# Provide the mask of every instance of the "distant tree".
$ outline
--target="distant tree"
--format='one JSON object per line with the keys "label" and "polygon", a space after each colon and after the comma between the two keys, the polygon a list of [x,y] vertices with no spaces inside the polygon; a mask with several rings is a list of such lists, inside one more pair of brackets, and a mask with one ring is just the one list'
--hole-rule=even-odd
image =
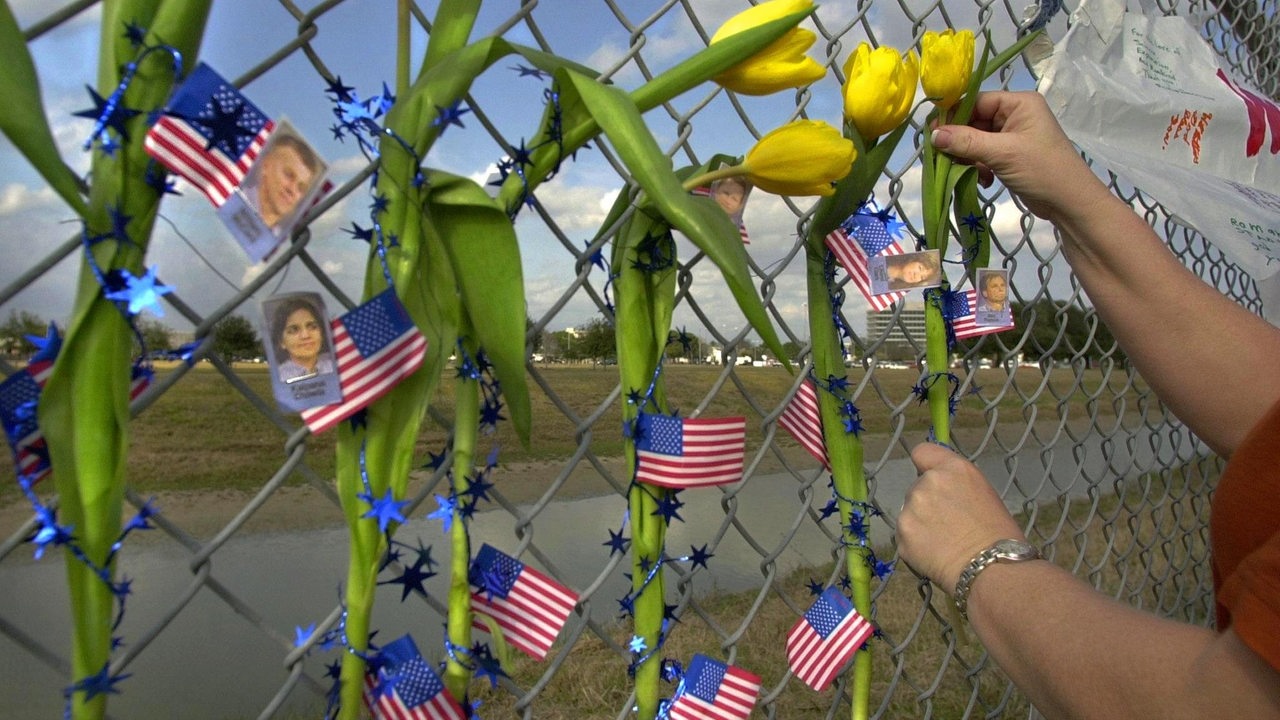
{"label": "distant tree", "polygon": [[225,318],[215,325],[213,333],[213,350],[227,360],[241,360],[264,355],[263,347],[252,322],[241,316],[233,315]]}
{"label": "distant tree", "polygon": [[789,340],[783,343],[783,349],[787,354],[787,359],[791,361],[796,361],[805,347],[801,343],[791,340]]}
{"label": "distant tree", "polygon": [[6,354],[13,356],[27,356],[33,354],[37,348],[27,339],[27,336],[45,337],[47,330],[48,324],[36,314],[23,310],[12,310],[4,323],[0,325],[0,348]]}
{"label": "distant tree", "polygon": [[574,343],[575,348],[578,352],[578,357],[599,360],[616,357],[616,344],[614,327],[610,322],[602,318],[597,318],[588,323]]}
{"label": "distant tree", "polygon": [[171,329],[160,321],[151,319],[143,319],[137,325],[148,352],[163,351],[169,351],[173,349],[171,334]]}

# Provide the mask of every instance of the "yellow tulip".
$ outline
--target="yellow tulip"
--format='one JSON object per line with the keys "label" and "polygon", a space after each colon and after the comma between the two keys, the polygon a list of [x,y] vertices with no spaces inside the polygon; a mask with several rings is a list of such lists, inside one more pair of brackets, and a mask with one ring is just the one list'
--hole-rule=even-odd
{"label": "yellow tulip", "polygon": [[782,195],[831,195],[834,191],[832,184],[845,176],[850,170],[857,155],[853,142],[842,136],[839,130],[822,121],[798,120],[777,128],[762,137],[747,154],[743,164],[749,177],[756,186],[767,192]]}
{"label": "yellow tulip", "polygon": [[860,44],[845,64],[844,71],[847,77],[843,91],[845,116],[855,127],[863,139],[869,141],[891,131],[902,123],[910,112],[915,98],[915,90],[919,75],[919,62],[914,50],[904,56],[895,49],[888,47],[871,48],[866,42]]}
{"label": "yellow tulip", "polygon": [[[715,77],[715,82],[729,90],[748,95],[766,95],[780,90],[808,85],[823,77],[826,68],[804,54],[817,38],[812,31],[800,28],[794,28],[756,54]],[[792,14],[814,9],[812,0],[769,0],[737,14],[720,27],[710,40],[712,44],[736,34]]]}
{"label": "yellow tulip", "polygon": [[955,31],[949,28],[941,33],[927,31],[922,40],[921,69],[921,83],[925,93],[939,108],[948,109],[956,104],[967,88],[974,68],[975,39],[972,30]]}

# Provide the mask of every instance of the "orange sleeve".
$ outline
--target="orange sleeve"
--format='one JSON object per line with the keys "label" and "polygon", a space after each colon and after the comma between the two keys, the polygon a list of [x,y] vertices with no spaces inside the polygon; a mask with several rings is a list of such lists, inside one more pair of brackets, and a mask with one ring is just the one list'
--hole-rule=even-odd
{"label": "orange sleeve", "polygon": [[1218,602],[1229,610],[1232,628],[1244,643],[1280,673],[1280,534],[1274,534],[1267,542],[1245,557],[1218,591]]}

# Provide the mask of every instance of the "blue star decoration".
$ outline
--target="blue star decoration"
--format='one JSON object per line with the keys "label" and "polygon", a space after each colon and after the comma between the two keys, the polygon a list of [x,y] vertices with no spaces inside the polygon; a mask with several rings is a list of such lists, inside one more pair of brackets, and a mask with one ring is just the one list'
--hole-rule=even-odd
{"label": "blue star decoration", "polygon": [[700,548],[691,546],[692,553],[689,558],[691,569],[700,566],[707,569],[707,561],[715,555],[707,552],[707,545],[705,544]]}
{"label": "blue star decoration", "polygon": [[208,118],[198,117],[190,117],[184,118],[189,122],[203,126],[210,135],[205,147],[206,152],[216,147],[229,157],[237,157],[236,148],[240,146],[240,137],[254,137],[258,132],[241,126],[245,113],[245,104],[237,99],[230,110],[225,109],[222,102],[214,97],[210,99],[213,116]]}
{"label": "blue star decoration", "polygon": [[313,623],[305,627],[299,626],[295,626],[295,633],[294,648],[302,648],[309,640],[314,633],[317,625]]}
{"label": "blue star decoration", "polygon": [[965,228],[972,233],[979,234],[985,230],[985,220],[971,212],[966,215],[961,221]]}
{"label": "blue star decoration", "polygon": [[120,270],[125,287],[106,294],[106,299],[121,302],[127,302],[129,315],[136,315],[144,309],[148,309],[158,317],[163,317],[164,313],[158,298],[173,291],[173,287],[159,284],[156,278],[156,267],[152,265],[142,277],[135,277],[127,270]]}
{"label": "blue star decoration", "polygon": [[643,637],[634,634],[628,646],[632,653],[637,654],[642,654],[647,649],[647,645]]}
{"label": "blue star decoration", "polygon": [[448,108],[436,106],[437,112],[437,116],[432,122],[433,126],[440,128],[442,134],[449,126],[454,125],[465,130],[465,127],[461,121],[461,116],[470,111],[470,109],[462,106],[462,100],[457,100]]}
{"label": "blue star decoration", "polygon": [[617,532],[609,529],[610,539],[601,545],[610,547],[610,556],[616,553],[620,554],[625,552],[629,544],[629,538],[624,537],[621,530]]}
{"label": "blue star decoration", "polygon": [[685,504],[676,497],[676,492],[669,495],[658,499],[657,503],[658,507],[653,511],[652,515],[660,515],[668,525],[670,524],[673,518],[683,522],[683,518],[679,514],[679,509]]}
{"label": "blue star decoration", "polygon": [[512,69],[518,71],[520,77],[534,77],[540,80],[546,77],[546,72],[536,68],[531,68],[521,64],[511,68]]}
{"label": "blue star decoration", "polygon": [[438,494],[434,496],[438,504],[438,508],[427,515],[427,519],[441,520],[443,524],[443,528],[446,533],[450,530],[456,506],[456,500],[451,497],[447,498]]}
{"label": "blue star decoration", "polygon": [[360,494],[356,496],[371,505],[371,509],[361,517],[366,518],[377,518],[380,532],[386,533],[389,524],[393,521],[403,523],[407,520],[401,511],[404,506],[410,504],[409,500],[396,500],[392,488],[388,488],[382,498],[374,499],[371,494]]}
{"label": "blue star decoration", "polygon": [[128,133],[126,127],[127,122],[142,112],[142,111],[126,108],[119,102],[120,98],[114,94],[108,98],[103,98],[91,87],[86,85],[95,107],[73,113],[74,116],[90,119],[98,121],[93,134],[89,139],[89,144],[100,135],[104,135],[108,129],[113,130],[123,139],[128,140]]}
{"label": "blue star decoration", "polygon": [[79,681],[65,691],[65,695],[69,698],[76,692],[84,692],[83,702],[87,703],[99,695],[112,694],[119,694],[119,689],[115,687],[121,681],[128,678],[131,674],[118,675],[112,676],[109,672],[109,666],[105,663],[100,671]]}
{"label": "blue star decoration", "polygon": [[824,591],[824,586],[816,581],[811,580],[807,585],[809,592],[814,596],[820,596]]}
{"label": "blue star decoration", "polygon": [[507,676],[500,663],[493,655],[487,644],[476,642],[472,648],[472,656],[476,663],[475,675],[479,679],[489,677],[492,690],[497,688],[500,677]]}
{"label": "blue star decoration", "polygon": [[403,585],[401,602],[405,601],[412,590],[424,596],[428,595],[423,582],[437,574],[430,570],[431,560],[429,556],[419,555],[418,559],[411,565],[405,565],[401,575],[391,580],[379,582],[379,585],[396,584]]}

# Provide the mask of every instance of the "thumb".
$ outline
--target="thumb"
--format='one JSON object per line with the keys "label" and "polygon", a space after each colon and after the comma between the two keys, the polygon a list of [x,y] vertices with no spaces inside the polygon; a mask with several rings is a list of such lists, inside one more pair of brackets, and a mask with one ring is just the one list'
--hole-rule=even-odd
{"label": "thumb", "polygon": [[917,444],[911,451],[910,457],[917,470],[921,474],[957,456],[954,452],[940,445],[930,442]]}
{"label": "thumb", "polygon": [[945,125],[935,128],[931,135],[931,141],[935,148],[957,158],[973,162],[984,163],[992,152],[991,134],[968,126],[958,125]]}

